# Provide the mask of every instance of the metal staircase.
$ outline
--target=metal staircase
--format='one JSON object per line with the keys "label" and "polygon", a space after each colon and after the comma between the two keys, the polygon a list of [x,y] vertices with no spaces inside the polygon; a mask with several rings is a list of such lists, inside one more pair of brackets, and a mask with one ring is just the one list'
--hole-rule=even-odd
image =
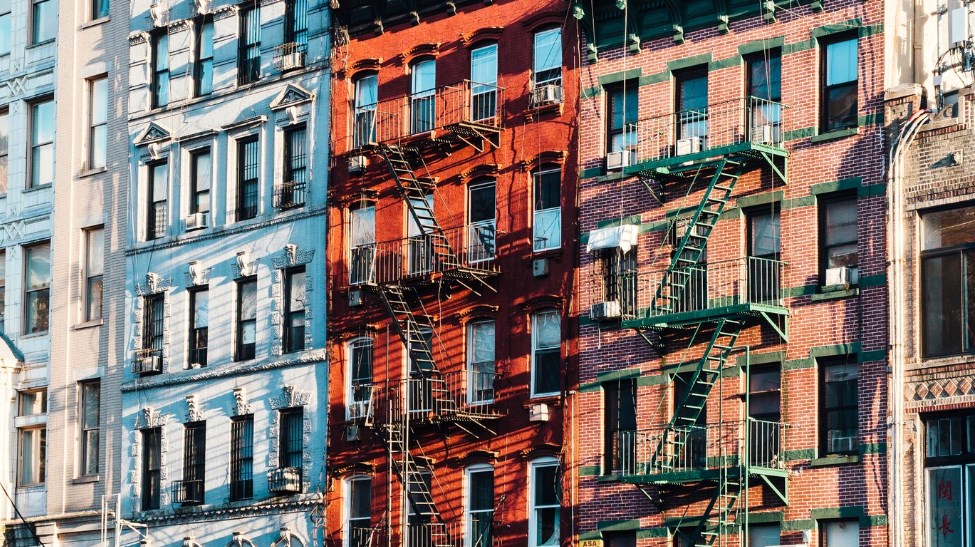
{"label": "metal staircase", "polygon": [[737,503],[742,491],[742,481],[745,474],[741,467],[730,468],[725,467],[714,494],[691,537],[695,547],[711,547],[718,541],[721,536],[730,534],[738,524],[739,507]]}

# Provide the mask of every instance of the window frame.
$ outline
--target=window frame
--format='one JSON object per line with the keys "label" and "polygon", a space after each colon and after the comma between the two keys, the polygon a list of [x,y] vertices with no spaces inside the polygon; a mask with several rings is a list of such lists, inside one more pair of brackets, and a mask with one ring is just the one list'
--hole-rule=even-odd
{"label": "window frame", "polygon": [[[257,333],[257,276],[250,276],[241,278],[236,281],[236,303],[234,360],[238,362],[243,361],[256,359]],[[243,318],[243,309],[245,294],[245,286],[253,285],[253,297],[254,317]],[[253,323],[254,335],[254,341],[249,344],[244,344],[245,330],[248,323]]]}
{"label": "window frame", "polygon": [[[374,72],[368,72],[357,75],[352,81],[352,131],[352,149],[357,149],[376,141],[376,114],[378,106],[378,74]],[[369,92],[374,96],[375,101],[371,103],[360,103],[360,99]],[[372,82],[372,90],[366,89],[362,82]]]}
{"label": "window frame", "polygon": [[[353,475],[344,481],[347,494],[344,505],[343,532],[343,546],[348,547],[364,547],[365,544],[355,540],[360,538],[353,538],[353,530],[361,529],[352,525],[355,522],[365,521],[369,525],[363,529],[371,529],[372,483],[372,477],[367,475]],[[357,505],[356,500],[354,482],[368,482],[369,486],[366,490],[369,495],[369,504],[370,509],[368,517],[358,516],[353,516]]]}
{"label": "window frame", "polygon": [[241,415],[231,418],[231,435],[229,497],[231,501],[239,501],[253,499],[254,451],[254,414]]}
{"label": "window frame", "polygon": [[[188,362],[192,369],[194,364],[206,368],[208,359],[208,338],[209,316],[209,285],[201,285],[193,287],[188,290],[189,296],[189,319]],[[201,294],[206,294],[207,306],[207,312],[206,325],[202,327],[197,327],[198,317],[198,299]],[[202,338],[203,345],[200,344]]]}
{"label": "window frame", "polygon": [[[168,220],[168,205],[170,169],[167,158],[145,164],[147,168],[146,188],[147,192],[145,226],[145,241],[154,241],[167,236]],[[160,182],[156,179],[162,174],[163,199],[157,201],[155,197],[157,186]],[[165,169],[160,173],[156,173],[159,168]]]}
{"label": "window frame", "polygon": [[[497,396],[495,385],[497,370],[497,343],[496,320],[489,318],[470,320],[465,327],[466,341],[466,399],[468,404],[477,405],[484,405],[493,404]],[[491,333],[491,349],[492,359],[488,361],[474,361],[476,351],[477,353],[475,330],[480,326],[490,325]],[[486,381],[490,377],[490,388],[485,387]],[[484,396],[487,391],[491,391],[489,397]],[[482,371],[481,367],[490,369]]]}
{"label": "window frame", "polygon": [[143,296],[142,352],[144,357],[156,356],[161,358],[163,354],[165,323],[165,293],[161,292]]}
{"label": "window frame", "polygon": [[[562,487],[562,473],[560,461],[553,457],[542,457],[531,461],[529,467],[528,518],[528,526],[529,530],[528,541],[528,547],[558,546],[561,539],[561,488],[557,488],[554,493],[559,500],[559,505],[546,504],[542,505],[536,504],[536,497],[538,470],[542,468],[556,467],[556,478],[559,487]],[[539,524],[536,515],[538,510],[556,508],[555,518],[556,532],[554,542],[537,543],[537,537]]]}
{"label": "window frame", "polygon": [[[46,481],[47,425],[43,424],[17,428],[18,445],[17,462],[17,487],[34,487],[44,485]],[[31,454],[41,454],[40,458],[32,457],[26,462],[27,458],[25,457],[26,437],[29,437]],[[29,463],[30,478],[25,477],[25,462]]]}
{"label": "window frame", "polygon": [[[82,381],[78,383],[79,417],[78,423],[79,427],[79,476],[98,476],[100,468],[100,425],[101,411],[100,407],[101,397],[101,384],[100,379]],[[88,414],[88,404],[92,395],[95,399],[93,425]]]}
{"label": "window frame", "polygon": [[[258,134],[251,134],[236,139],[236,165],[237,169],[236,176],[234,221],[240,222],[256,218],[260,213],[261,148]],[[254,163],[248,164],[248,149],[251,145],[255,148],[252,152]],[[253,170],[254,177],[248,178],[248,170]]]}
{"label": "window frame", "polygon": [[[423,57],[412,62],[409,67],[410,81],[410,89],[409,102],[410,118],[409,127],[411,135],[430,132],[437,128],[437,107],[436,103],[437,87],[437,60],[433,57]],[[432,80],[429,87],[425,86],[425,76]],[[424,72],[427,67],[431,67],[432,75]]]}
{"label": "window frame", "polygon": [[[205,503],[206,481],[206,462],[207,458],[206,445],[206,421],[199,421],[184,423],[183,470],[182,479],[184,483],[190,481],[200,481],[199,490],[192,493],[199,493],[199,499],[181,502],[184,505],[197,505]],[[184,484],[184,489],[191,490],[188,485]]]}
{"label": "window frame", "polygon": [[[946,207],[933,208],[921,211],[918,217],[919,244],[918,269],[921,318],[919,320],[919,337],[922,359],[928,359],[958,355],[967,355],[975,353],[975,341],[968,339],[970,329],[969,324],[975,321],[972,306],[973,301],[971,297],[975,295],[975,284],[971,289],[965,284],[966,270],[970,269],[969,262],[975,260],[975,238],[971,241],[929,248],[925,242],[927,229],[925,225],[926,217],[940,213],[975,209],[975,203],[957,203]],[[960,349],[956,350],[952,348],[938,353],[931,352],[927,338],[927,323],[928,309],[926,289],[928,281],[925,269],[929,261],[949,259],[953,257],[957,258],[959,271],[958,282],[962,300],[959,311],[958,339],[960,343]],[[935,283],[940,286],[944,285],[944,276],[940,276]],[[943,325],[938,325],[940,331],[944,332]]]}
{"label": "window frame", "polygon": [[45,24],[45,20],[49,24],[51,24],[44,15],[43,10],[52,6],[54,0],[31,0],[30,5],[30,46],[36,46],[51,43],[57,40],[57,23],[53,29],[54,35],[47,37],[41,36],[41,30],[45,27],[39,26]]}
{"label": "window frame", "polygon": [[[620,472],[626,474],[634,473],[636,469],[635,464],[638,403],[638,388],[636,380],[632,378],[626,378],[602,383],[603,399],[603,440],[604,454],[602,475],[609,475]],[[621,423],[624,419],[624,413],[627,422],[632,422],[632,427],[626,428],[622,427]],[[625,449],[630,461],[626,462],[619,461]],[[626,409],[623,404],[628,398],[631,403],[631,409]],[[632,433],[631,437],[627,438],[624,433]],[[623,395],[632,395],[631,399]],[[624,448],[624,438],[627,444]]]}
{"label": "window frame", "polygon": [[[493,261],[496,257],[497,249],[497,181],[493,178],[483,178],[475,181],[467,185],[466,192],[467,209],[466,213],[467,235],[467,259],[470,264]],[[477,193],[490,189],[492,200],[490,206],[491,217],[478,220],[474,220],[473,215],[475,211],[474,204]]]}
{"label": "window frame", "polygon": [[0,111],[0,196],[6,195],[9,185],[9,145],[10,125],[9,127],[10,117],[9,108],[2,108]]}
{"label": "window frame", "polygon": [[[84,272],[85,288],[83,305],[85,310],[84,318],[86,322],[103,320],[103,311],[104,289],[103,283],[104,269],[104,252],[105,234],[103,225],[86,228],[83,231],[85,238],[85,257]],[[97,264],[97,270],[94,266],[93,251],[96,244],[102,246],[99,253],[102,259],[101,263]]]}
{"label": "window frame", "polygon": [[[856,355],[848,354],[817,359],[819,383],[819,402],[818,409],[819,417],[818,421],[819,433],[818,451],[821,456],[836,455],[854,455],[858,453],[860,432],[859,417],[860,412],[858,391],[862,369]],[[856,388],[852,391],[856,394],[856,405],[839,405],[831,407],[827,407],[827,389],[826,374],[830,367],[853,366],[856,370]],[[852,411],[857,424],[851,448],[847,450],[835,451],[831,449],[828,433],[829,433],[828,416],[830,412],[839,412],[848,413]]]}
{"label": "window frame", "polygon": [[[629,152],[630,165],[635,164],[638,144],[637,126],[639,119],[639,85],[637,80],[628,80],[612,85],[608,85],[605,89],[605,109],[606,114],[605,127],[605,145],[607,154],[618,152]],[[615,127],[614,123],[616,111],[614,107],[616,103],[616,97],[622,97],[621,127]],[[620,147],[616,146],[614,139],[618,136],[622,137]]]}
{"label": "window frame", "polygon": [[[51,248],[50,241],[42,241],[24,247],[24,271],[23,330],[25,334],[45,333],[49,331],[50,325],[50,299],[51,277]],[[31,288],[30,283],[30,269],[34,251],[45,248],[47,251],[47,259],[48,271],[45,285]],[[42,319],[39,314],[32,323],[30,320],[30,303],[35,294],[39,303],[46,302],[46,317]],[[43,323],[43,328],[37,327]]]}
{"label": "window frame", "polygon": [[[532,253],[538,253],[562,248],[562,203],[563,199],[562,188],[562,167],[558,165],[543,166],[532,172]],[[554,207],[540,208],[540,194],[539,185],[543,176],[558,172],[558,204]],[[557,244],[550,244],[550,240],[555,238],[542,238],[538,236],[549,234],[548,229],[541,232],[535,232],[541,224],[539,219],[540,215],[544,216],[548,214],[557,217],[558,225],[554,232],[558,237]],[[543,245],[539,245],[538,241],[543,241]],[[550,221],[554,224],[555,217]]]}
{"label": "window frame", "polygon": [[278,463],[279,468],[297,468],[300,472],[302,468],[304,450],[303,437],[303,429],[304,409],[299,406],[279,410]]}
{"label": "window frame", "polygon": [[[210,146],[206,146],[189,150],[190,175],[189,180],[189,214],[204,213],[210,213],[212,208],[211,194],[213,187],[213,161],[212,150]],[[205,189],[201,189],[201,167],[200,162],[209,164],[209,180],[207,181]],[[205,202],[205,207],[200,206]]]}
{"label": "window frame", "polygon": [[817,520],[817,528],[819,528],[819,547],[837,547],[830,544],[827,532],[827,528],[830,524],[839,523],[851,523],[856,525],[858,534],[857,545],[859,545],[859,535],[860,529],[859,520],[856,518],[847,518],[843,519],[829,519]]}
{"label": "window frame", "polygon": [[[559,87],[563,86],[564,51],[564,40],[561,27],[556,26],[539,29],[533,33],[532,52],[532,88],[536,89],[544,85],[555,85]],[[550,50],[540,51],[539,39],[554,33],[558,34],[557,45]],[[550,54],[556,51],[558,58],[548,62],[540,63],[540,54]],[[544,72],[552,72],[543,79],[539,79],[538,75]]]}
{"label": "window frame", "polygon": [[[307,287],[307,274],[305,266],[299,266],[284,271],[284,319],[282,327],[282,351],[286,354],[304,351],[306,346],[305,340],[307,325],[306,302],[301,302],[301,309],[295,309],[292,302],[295,288],[296,276],[300,276],[305,300],[308,296]],[[299,315],[300,315],[300,337],[297,331]]]}
{"label": "window frame", "polygon": [[[39,178],[44,169],[41,167],[43,151],[49,147],[52,161],[56,161],[56,107],[53,96],[46,96],[29,102],[29,135],[29,141],[28,176],[26,180],[27,189],[47,188],[53,185],[55,167],[50,165],[50,181],[40,181]],[[50,117],[51,133],[50,140],[41,140],[37,132],[40,109],[46,106],[50,108]]]}
{"label": "window frame", "polygon": [[282,208],[304,207],[308,190],[309,153],[307,137],[307,129],[304,123],[287,126],[283,131],[283,151],[282,164],[283,179],[278,206]]}
{"label": "window frame", "polygon": [[[349,231],[348,248],[349,284],[354,286],[368,283],[375,278],[376,242],[376,216],[377,208],[375,202],[362,202],[349,209]],[[364,226],[364,222],[371,218],[371,234],[363,232],[363,236],[371,235],[371,241],[367,243],[356,243],[358,233],[357,227]],[[359,272],[360,268],[356,266],[361,262],[365,262],[364,266],[368,266],[367,272]],[[372,211],[368,216],[364,213],[368,211]]]}
{"label": "window frame", "polygon": [[[558,309],[554,307],[535,309],[531,314],[531,341],[530,394],[531,398],[557,396],[561,393],[562,349],[563,338],[562,325],[562,319]],[[548,355],[554,352],[557,356],[558,368],[556,372],[556,380],[559,384],[559,389],[555,391],[537,391],[540,355]],[[554,315],[559,324],[559,344],[554,346],[539,347],[539,317],[548,314]]]}
{"label": "window frame", "polygon": [[[374,382],[374,339],[369,336],[361,336],[352,339],[346,345],[347,367],[346,400],[346,419],[360,418],[371,415],[372,390]],[[357,377],[357,355],[361,351],[368,359],[368,366],[370,374],[367,382],[362,382],[366,377]],[[361,407],[353,413],[353,407]]]}
{"label": "window frame", "polygon": [[[495,470],[493,465],[481,463],[468,466],[464,470],[463,506],[464,516],[463,524],[464,534],[464,547],[482,547],[494,544],[490,541],[494,537],[493,520],[495,509],[494,501],[495,497]],[[472,509],[473,493],[473,475],[490,473],[492,484],[492,506],[488,509]],[[483,542],[475,540],[473,522],[477,515],[487,515],[490,520],[487,537],[489,541]]]}
{"label": "window frame", "polygon": [[304,52],[307,48],[309,30],[306,13],[308,9],[307,0],[286,0],[286,5],[284,25],[284,36],[283,43],[293,43],[298,45],[298,51]]}
{"label": "window frame", "polygon": [[13,18],[12,7],[12,2],[8,3],[9,9],[5,12],[0,13],[0,36],[3,36],[4,42],[0,42],[0,56],[10,55],[12,48],[12,43],[11,39],[12,33],[12,22]]}
{"label": "window frame", "polygon": [[[820,94],[819,129],[821,135],[837,131],[849,130],[858,128],[860,79],[859,44],[859,39],[856,34],[846,33],[841,33],[819,39],[819,46],[821,50],[820,73],[821,82],[819,90]],[[828,84],[830,62],[829,47],[837,44],[854,41],[857,60],[856,73],[855,79],[833,84]],[[830,114],[830,92],[845,87],[853,87],[854,112],[852,120],[847,120],[839,125],[831,125]]]}
{"label": "window frame", "polygon": [[7,268],[6,251],[0,250],[0,333],[5,332],[6,328],[5,324],[6,316],[6,272]]}
{"label": "window frame", "polygon": [[91,2],[90,21],[96,21],[110,17],[110,4],[109,0],[92,0]]}
{"label": "window frame", "polygon": [[[826,271],[829,267],[830,253],[831,248],[853,245],[857,246],[857,253],[859,245],[858,222],[856,222],[855,239],[831,244],[827,244],[829,227],[827,223],[827,214],[830,206],[852,202],[854,210],[858,210],[858,203],[856,191],[847,191],[827,195],[817,198],[817,210],[819,226],[819,262],[820,286],[826,286]],[[856,265],[848,267],[859,269],[859,255]]]}
{"label": "window frame", "polygon": [[[194,54],[193,73],[194,97],[204,97],[213,93],[213,74],[214,52],[212,41],[215,34],[215,28],[212,14],[205,14],[194,21]],[[207,46],[209,46],[209,56],[204,55]],[[207,39],[209,33],[209,44]]]}
{"label": "window frame", "polygon": [[238,59],[237,63],[238,73],[237,83],[239,87],[258,82],[261,78],[261,35],[260,28],[261,10],[260,6],[256,5],[242,9],[238,13],[239,22],[238,29]]}
{"label": "window frame", "polygon": [[[707,65],[699,65],[673,72],[674,86],[674,108],[676,129],[675,134],[677,140],[697,137],[702,140],[701,148],[706,150],[710,127],[709,126],[711,80]],[[688,94],[686,87],[690,82],[703,79],[704,83],[703,107],[689,106],[685,104],[702,98]]]}
{"label": "window frame", "polygon": [[[142,511],[157,510],[161,508],[161,501],[162,431],[162,427],[140,429],[141,443],[140,482],[141,486],[140,495],[140,506]],[[155,450],[150,451],[150,442]],[[155,462],[151,455],[155,452]]]}
{"label": "window frame", "polygon": [[[88,95],[88,136],[87,140],[88,150],[86,166],[88,170],[102,169],[107,167],[107,133],[109,101],[108,96],[108,78],[106,73],[98,76],[87,79]],[[101,107],[104,119],[96,120],[97,109],[98,103],[103,103]],[[103,85],[102,96],[98,96],[98,85]],[[100,155],[98,152],[99,148],[97,145],[98,141],[102,141]]]}
{"label": "window frame", "polygon": [[[171,86],[170,77],[169,41],[168,30],[164,28],[152,33],[150,39],[150,105],[150,110],[166,107],[169,103]],[[159,62],[165,60],[165,65]]]}

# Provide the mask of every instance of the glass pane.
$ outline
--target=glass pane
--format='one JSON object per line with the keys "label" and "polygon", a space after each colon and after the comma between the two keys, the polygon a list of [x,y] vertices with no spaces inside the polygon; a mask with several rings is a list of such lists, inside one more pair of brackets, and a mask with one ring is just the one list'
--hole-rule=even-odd
{"label": "glass pane", "polygon": [[239,295],[240,303],[240,320],[248,320],[256,318],[256,295],[257,291],[256,282],[250,281],[240,284],[240,291]]}
{"label": "glass pane", "polygon": [[210,151],[208,151],[198,153],[194,155],[194,166],[196,178],[195,181],[195,191],[210,190],[212,179],[212,164]]}
{"label": "glass pane", "polygon": [[559,392],[561,387],[561,377],[562,373],[559,349],[548,349],[534,352],[534,361],[532,365],[533,382],[532,389],[533,394],[554,394]]}
{"label": "glass pane", "polygon": [[777,255],[780,249],[780,236],[779,215],[777,211],[770,213],[764,213],[751,216],[750,234],[751,238],[750,242],[751,256],[762,257]]}
{"label": "glass pane", "polygon": [[762,57],[754,59],[750,62],[749,69],[750,78],[749,83],[750,88],[749,92],[751,96],[766,100],[777,101],[781,99],[781,58],[777,51],[773,54],[766,52]]}
{"label": "glass pane", "polygon": [[543,72],[556,69],[561,70],[562,64],[562,42],[561,29],[556,28],[541,32],[536,33],[534,39],[534,63],[533,67],[536,77],[536,85],[542,81]]}
{"label": "glass pane", "polygon": [[372,378],[372,352],[373,348],[371,340],[362,340],[352,344],[351,351],[352,370],[351,375],[351,379],[353,383],[364,382],[371,382]]}
{"label": "glass pane", "polygon": [[490,45],[478,48],[472,51],[471,56],[471,80],[476,83],[485,84],[497,84],[497,44]]}
{"label": "glass pane", "polygon": [[750,525],[748,531],[748,543],[749,547],[768,547],[781,544],[780,537],[780,524],[772,524],[770,525]]}
{"label": "glass pane", "polygon": [[964,525],[962,510],[962,467],[957,467],[927,469],[928,527],[928,545],[943,547],[963,547],[963,531]]}
{"label": "glass pane", "polygon": [[638,104],[638,91],[636,82],[632,82],[624,89],[620,89],[613,92],[610,96],[610,127],[612,131],[621,131],[627,126],[636,123],[639,115]]}
{"label": "glass pane", "polygon": [[561,174],[561,170],[553,170],[535,173],[534,196],[534,210],[539,210],[555,208],[560,206],[560,194]]}
{"label": "glass pane", "polygon": [[28,288],[32,290],[47,287],[50,283],[50,250],[47,244],[28,249]]}
{"label": "glass pane", "polygon": [[306,274],[304,270],[300,271],[295,271],[290,274],[289,287],[290,291],[289,306],[289,310],[294,311],[305,309],[306,295]]}
{"label": "glass pane", "polygon": [[364,245],[370,245],[375,243],[375,207],[369,206],[352,210],[352,215],[351,227],[352,235],[351,242],[353,247]]}
{"label": "glass pane", "polygon": [[436,85],[436,68],[435,61],[431,60],[427,60],[418,63],[413,66],[412,73],[412,93],[416,94],[428,92],[434,89]]}
{"label": "glass pane", "polygon": [[213,23],[207,23],[202,26],[200,40],[200,54],[201,58],[213,58],[213,52],[214,27]]}
{"label": "glass pane", "polygon": [[780,389],[781,385],[781,375],[778,369],[772,370],[760,370],[752,371],[749,377],[749,389],[752,393],[757,392],[776,391]]}
{"label": "glass pane", "polygon": [[99,424],[99,416],[100,394],[99,384],[94,382],[82,383],[83,426],[84,429],[90,429],[97,428]]}
{"label": "glass pane", "polygon": [[825,214],[825,244],[832,245],[853,242],[857,241],[857,203],[855,199],[839,201],[827,203]]}
{"label": "glass pane", "polygon": [[961,263],[959,254],[922,259],[922,282],[923,303],[922,332],[923,354],[927,356],[944,355],[962,352],[962,310]]}
{"label": "glass pane", "polygon": [[494,505],[494,475],[493,470],[483,470],[469,473],[469,510],[473,511],[486,510],[492,509]]}
{"label": "glass pane", "polygon": [[370,105],[374,105],[378,100],[378,81],[376,75],[371,75],[360,78],[356,81],[355,100],[355,107],[358,109]]}
{"label": "glass pane", "polygon": [[535,467],[534,502],[535,506],[557,505],[560,503],[558,493],[559,488],[558,479],[558,465],[541,465]]}
{"label": "glass pane", "polygon": [[91,276],[102,275],[104,264],[104,231],[102,228],[87,230],[87,249],[88,253],[86,263],[87,276]]}
{"label": "glass pane", "polygon": [[533,316],[534,340],[535,349],[559,347],[561,339],[560,336],[560,321],[558,313],[554,311],[547,311],[537,313]]}
{"label": "glass pane", "polygon": [[209,303],[208,290],[201,290],[194,293],[194,328],[207,328],[208,326]]}
{"label": "glass pane", "polygon": [[824,527],[824,547],[857,547],[860,545],[859,538],[859,525],[857,521],[834,521],[832,522],[827,522]]}
{"label": "glass pane", "polygon": [[473,363],[495,362],[495,325],[493,321],[486,321],[472,324],[470,330],[471,341],[470,358]]}
{"label": "glass pane", "polygon": [[826,45],[827,66],[826,85],[830,86],[857,80],[858,59],[857,50],[857,39],[852,39],[833,43]]}
{"label": "glass pane", "polygon": [[858,91],[855,81],[854,83],[840,85],[830,89],[826,92],[827,96],[826,114],[827,118],[827,131],[837,130],[857,126]]}
{"label": "glass pane", "polygon": [[975,243],[975,206],[968,206],[949,210],[926,213],[922,215],[922,250],[928,250],[970,243]]}
{"label": "glass pane", "polygon": [[151,197],[153,202],[161,202],[165,201],[167,197],[168,171],[168,166],[165,162],[151,167],[152,171],[152,180]]}
{"label": "glass pane", "polygon": [[33,28],[32,43],[39,43],[55,39],[57,31],[58,21],[58,14],[56,10],[56,2],[53,0],[42,0],[34,3],[32,18]]}
{"label": "glass pane", "polygon": [[91,122],[93,125],[107,122],[108,96],[107,78],[100,78],[91,82],[91,108]]}
{"label": "glass pane", "polygon": [[45,144],[33,148],[31,162],[31,186],[37,186],[50,184],[53,182],[54,162],[54,148],[53,144]]}
{"label": "glass pane", "polygon": [[367,478],[360,478],[351,480],[350,518],[369,518],[371,510],[371,481]]}
{"label": "glass pane", "polygon": [[690,75],[680,78],[679,83],[679,97],[678,110],[683,111],[691,110],[698,111],[706,110],[708,103],[708,79],[706,73],[699,75]]}
{"label": "glass pane", "polygon": [[489,220],[495,219],[495,185],[493,184],[483,184],[470,188],[470,202],[469,219],[470,223],[474,223]]}
{"label": "glass pane", "polygon": [[6,1],[6,5],[3,9],[8,10],[0,16],[0,55],[5,55],[10,53],[11,49],[11,31],[12,15],[9,11],[9,1]]}
{"label": "glass pane", "polygon": [[154,68],[156,71],[160,71],[168,69],[169,63],[168,54],[168,34],[164,33],[157,36],[154,51]]}

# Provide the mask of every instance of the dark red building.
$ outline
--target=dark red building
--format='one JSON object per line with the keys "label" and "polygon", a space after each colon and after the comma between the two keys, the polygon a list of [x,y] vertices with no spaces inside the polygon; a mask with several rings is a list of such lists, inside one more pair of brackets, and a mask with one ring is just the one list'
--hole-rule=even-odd
{"label": "dark red building", "polygon": [[333,51],[332,142],[328,243],[330,352],[328,537],[332,545],[408,545],[412,546],[557,545],[568,535],[568,496],[563,494],[565,404],[575,377],[572,306],[575,249],[576,113],[578,38],[565,1],[342,1],[334,12],[337,42]]}

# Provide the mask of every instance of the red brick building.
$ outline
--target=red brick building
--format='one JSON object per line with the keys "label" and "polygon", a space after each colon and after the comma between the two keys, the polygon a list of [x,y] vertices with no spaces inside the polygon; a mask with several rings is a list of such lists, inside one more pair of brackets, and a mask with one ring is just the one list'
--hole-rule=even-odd
{"label": "red brick building", "polygon": [[783,2],[621,2],[576,7],[584,31],[580,122],[580,387],[573,417],[573,443],[580,453],[572,473],[578,488],[576,539],[609,546],[820,544],[824,545],[886,545],[886,327],[884,187],[882,158],[883,4],[847,0]]}
{"label": "red brick building", "polygon": [[333,59],[332,140],[328,244],[330,357],[327,528],[331,545],[407,545],[420,547],[503,544],[555,545],[568,535],[568,498],[562,494],[566,456],[562,421],[575,374],[574,325],[569,319],[574,287],[577,157],[570,143],[576,142],[578,37],[564,1],[482,1],[344,2],[333,13],[337,30]]}

